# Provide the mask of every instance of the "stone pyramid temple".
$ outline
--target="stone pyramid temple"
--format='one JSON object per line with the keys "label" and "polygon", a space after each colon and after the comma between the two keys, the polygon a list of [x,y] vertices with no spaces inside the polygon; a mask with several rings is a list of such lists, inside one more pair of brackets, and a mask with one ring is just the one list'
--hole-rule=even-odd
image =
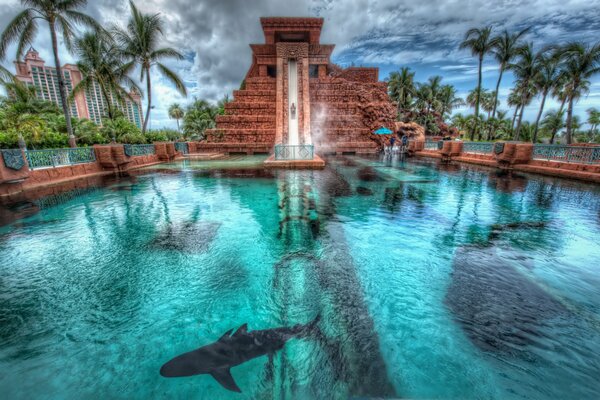
{"label": "stone pyramid temple", "polygon": [[207,140],[200,146],[205,150],[233,153],[272,153],[276,145],[314,145],[315,152],[322,155],[338,153],[376,153],[382,139],[371,132],[383,126],[393,129],[397,111],[387,95],[387,83],[378,81],[378,68],[351,67],[344,69],[330,62],[335,45],[319,43],[323,22],[323,18],[260,18],[265,38],[265,44],[251,44],[252,54],[252,63],[241,88],[233,93],[233,100],[225,106],[225,114],[217,118],[216,128],[207,131]]}

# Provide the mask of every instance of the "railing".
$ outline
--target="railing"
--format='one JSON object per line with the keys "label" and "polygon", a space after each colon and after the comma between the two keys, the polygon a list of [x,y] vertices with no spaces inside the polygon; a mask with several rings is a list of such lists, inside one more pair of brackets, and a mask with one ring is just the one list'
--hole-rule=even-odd
{"label": "railing", "polygon": [[312,160],[314,157],[314,145],[275,145],[275,160]]}
{"label": "railing", "polygon": [[189,154],[189,147],[187,142],[175,142],[175,149],[185,155]]}
{"label": "railing", "polygon": [[494,143],[490,142],[463,142],[463,153],[486,154],[492,154],[494,147]]}
{"label": "railing", "polygon": [[600,164],[600,146],[577,146],[557,145],[535,144],[533,152],[533,159],[539,160],[556,161],[570,163]]}
{"label": "railing", "polygon": [[50,168],[54,167],[95,162],[96,160],[94,149],[91,147],[83,147],[81,148],[66,148],[56,149],[34,150],[26,150],[26,155],[30,170],[31,169]]}
{"label": "railing", "polygon": [[152,144],[124,144],[124,151],[127,156],[138,156],[155,154],[155,146]]}
{"label": "railing", "polygon": [[424,149],[427,150],[436,150],[438,149],[438,145],[437,142],[431,141],[426,141],[424,145]]}

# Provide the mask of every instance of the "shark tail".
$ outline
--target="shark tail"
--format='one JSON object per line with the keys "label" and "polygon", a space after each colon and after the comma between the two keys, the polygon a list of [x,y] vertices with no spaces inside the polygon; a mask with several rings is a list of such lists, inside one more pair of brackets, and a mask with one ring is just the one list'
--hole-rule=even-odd
{"label": "shark tail", "polygon": [[321,318],[321,314],[317,314],[317,315],[312,321],[307,324],[303,326],[298,336],[303,338],[309,336],[319,329],[318,324]]}

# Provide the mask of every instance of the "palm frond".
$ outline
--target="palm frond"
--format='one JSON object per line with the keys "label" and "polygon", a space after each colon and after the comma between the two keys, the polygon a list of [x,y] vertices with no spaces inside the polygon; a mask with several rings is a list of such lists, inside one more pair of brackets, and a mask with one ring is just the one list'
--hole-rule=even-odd
{"label": "palm frond", "polygon": [[68,20],[72,21],[76,24],[98,31],[102,31],[103,29],[101,25],[92,17],[79,11],[69,10],[64,11],[64,15]]}
{"label": "palm frond", "polygon": [[34,38],[37,33],[38,27],[36,21],[32,18],[27,25],[23,30],[19,38],[17,49],[17,59],[21,58],[25,52],[25,48],[33,43]]}
{"label": "palm frond", "polygon": [[71,24],[67,19],[62,16],[57,16],[56,23],[57,31],[62,34],[63,41],[68,51],[71,52],[73,48],[72,40],[75,35],[73,28]]}
{"label": "palm frond", "polygon": [[[26,30],[31,27],[32,21],[35,25],[34,16],[34,11],[31,9],[26,9],[17,15],[7,26],[0,37],[0,59],[4,59],[6,56],[6,51],[12,43],[20,39]],[[18,58],[23,54],[17,54]]]}
{"label": "palm frond", "polygon": [[187,90],[183,82],[179,76],[174,72],[164,65],[160,63],[155,64],[159,70],[166,79],[174,85],[179,93],[187,97]]}
{"label": "palm frond", "polygon": [[154,60],[158,60],[162,58],[175,58],[180,60],[184,59],[184,57],[181,53],[176,50],[172,48],[163,48],[154,51],[150,54],[150,58]]}

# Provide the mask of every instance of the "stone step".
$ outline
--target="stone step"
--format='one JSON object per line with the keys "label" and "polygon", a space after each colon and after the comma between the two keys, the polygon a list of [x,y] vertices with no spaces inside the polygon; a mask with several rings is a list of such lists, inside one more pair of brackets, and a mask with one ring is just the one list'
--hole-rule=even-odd
{"label": "stone step", "polygon": [[245,90],[250,90],[248,91],[257,90],[271,90],[275,91],[276,89],[276,84],[275,82],[271,83],[256,83],[248,82],[250,83],[246,83]]}
{"label": "stone step", "polygon": [[257,102],[261,103],[266,102],[272,102],[274,105],[276,102],[276,97],[274,96],[265,96],[249,94],[243,94],[241,95],[235,96],[234,99],[237,102],[241,102],[249,104],[252,103]]}
{"label": "stone step", "polygon": [[275,128],[257,129],[221,129],[217,127],[218,128],[209,129],[205,132],[215,132],[219,131],[225,134],[228,134],[233,133],[246,135],[270,133],[275,134]]}
{"label": "stone step", "polygon": [[273,97],[273,99],[276,95],[276,91],[275,89],[269,90],[251,90],[245,89],[247,90],[234,90],[232,95],[236,98],[240,97],[253,96],[264,96]]}
{"label": "stone step", "polygon": [[222,123],[243,123],[254,122],[259,123],[266,122],[274,124],[276,120],[276,116],[274,114],[258,115],[251,114],[239,115],[235,115],[220,115],[216,117],[217,124]]}
{"label": "stone step", "polygon": [[237,122],[217,122],[217,128],[221,130],[239,130],[237,129],[252,130],[275,129],[276,124],[275,121],[257,122],[242,122],[237,121]]}
{"label": "stone step", "polygon": [[255,76],[257,77],[250,77],[245,80],[246,85],[247,84],[252,83],[270,83],[275,85],[276,83],[276,78],[270,77],[261,77]]}

